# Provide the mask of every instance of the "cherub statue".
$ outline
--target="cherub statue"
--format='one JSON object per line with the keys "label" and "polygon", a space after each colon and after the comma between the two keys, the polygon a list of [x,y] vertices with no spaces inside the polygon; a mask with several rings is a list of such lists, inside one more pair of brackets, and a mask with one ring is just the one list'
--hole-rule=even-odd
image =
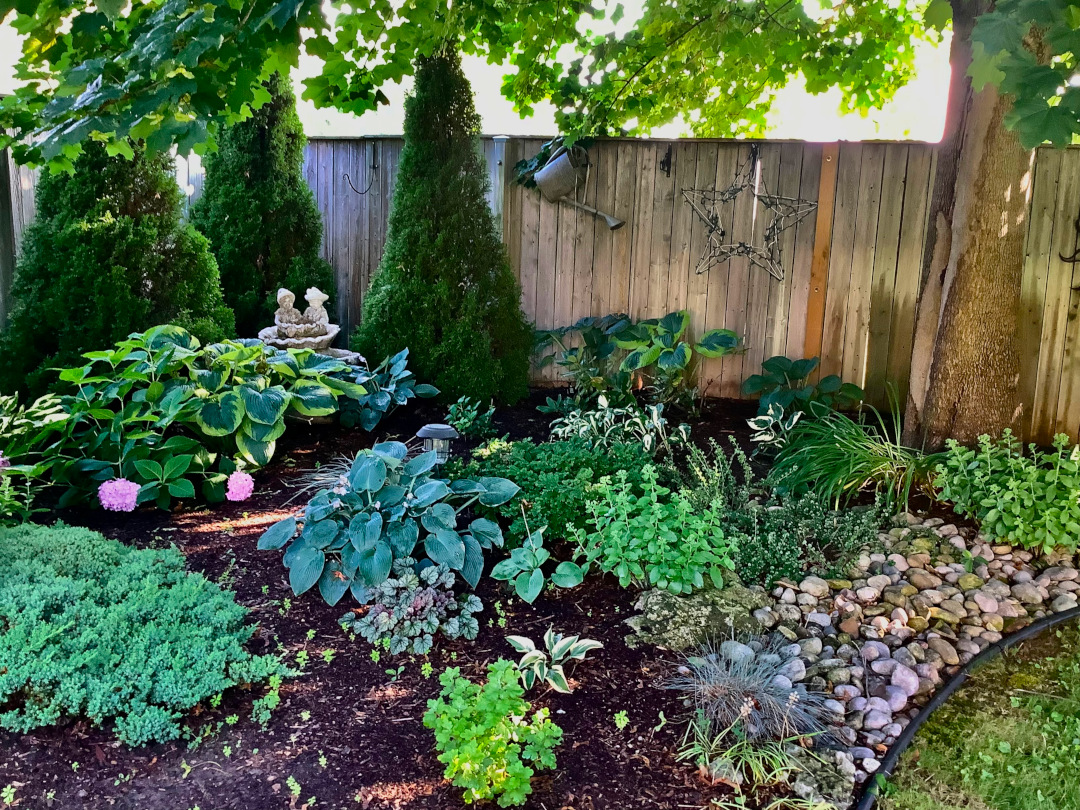
{"label": "cherub statue", "polygon": [[303,314],[294,306],[295,296],[291,291],[281,287],[277,293],[278,308],[275,313],[274,319],[278,337],[289,338],[297,337],[300,331],[299,326],[303,321]]}
{"label": "cherub statue", "polygon": [[325,333],[326,328],[329,324],[329,314],[323,306],[330,297],[317,288],[313,287],[306,290],[305,299],[309,305],[303,315],[303,320],[307,323],[320,326],[322,330],[321,334]]}

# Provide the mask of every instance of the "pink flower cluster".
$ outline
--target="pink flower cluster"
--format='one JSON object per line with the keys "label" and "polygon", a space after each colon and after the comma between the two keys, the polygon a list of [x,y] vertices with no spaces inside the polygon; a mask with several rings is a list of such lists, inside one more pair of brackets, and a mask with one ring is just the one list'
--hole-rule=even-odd
{"label": "pink flower cluster", "polygon": [[236,502],[246,500],[251,497],[254,489],[254,481],[251,475],[239,471],[235,471],[229,476],[227,485],[226,498],[230,501]]}
{"label": "pink flower cluster", "polygon": [[4,456],[3,452],[0,452],[0,469],[4,469],[11,466],[11,460]]}
{"label": "pink flower cluster", "polygon": [[104,509],[112,511],[131,512],[136,508],[140,485],[126,479],[121,478],[107,481],[100,485],[98,492],[99,501]]}

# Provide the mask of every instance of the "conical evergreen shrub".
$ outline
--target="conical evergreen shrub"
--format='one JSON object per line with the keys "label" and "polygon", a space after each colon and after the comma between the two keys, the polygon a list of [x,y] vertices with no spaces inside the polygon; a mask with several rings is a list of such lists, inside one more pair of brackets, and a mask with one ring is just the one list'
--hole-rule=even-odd
{"label": "conical evergreen shrub", "polygon": [[169,155],[148,156],[136,147],[133,158],[110,157],[103,146],[88,141],[71,174],[42,172],[36,191],[36,219],[24,234],[21,257],[15,272],[9,325],[0,336],[0,391],[41,393],[58,379],[51,368],[78,364],[82,352],[107,349],[131,333],[164,323],[182,325],[205,343],[234,335],[233,314],[223,302],[217,266],[205,238],[192,227],[181,222],[181,194],[176,181],[174,164]]}
{"label": "conical evergreen shrub", "polygon": [[449,46],[443,53],[418,58],[414,93],[406,100],[405,135],[385,248],[379,269],[364,300],[362,323],[353,336],[352,347],[374,361],[408,346],[411,363],[419,379],[436,385],[448,401],[463,395],[512,403],[526,394],[533,333],[520,308],[520,291],[485,196],[490,184],[478,147],[479,121],[468,82],[461,69],[459,55]]}
{"label": "conical evergreen shrub", "polygon": [[283,286],[293,291],[301,302],[306,288],[314,286],[331,296],[330,309],[335,293],[334,271],[320,256],[323,223],[315,199],[303,176],[304,135],[288,79],[276,74],[266,83],[272,99],[253,113],[252,117],[227,129],[219,138],[219,150],[207,158],[204,191],[192,210],[192,223],[208,237],[219,267],[226,302],[235,312],[237,333],[242,337],[255,337],[260,329],[273,324],[277,290]]}

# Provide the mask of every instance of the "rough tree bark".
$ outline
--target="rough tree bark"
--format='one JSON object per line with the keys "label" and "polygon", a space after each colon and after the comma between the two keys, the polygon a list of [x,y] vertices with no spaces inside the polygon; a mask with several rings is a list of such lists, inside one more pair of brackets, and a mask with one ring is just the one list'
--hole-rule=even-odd
{"label": "rough tree bark", "polygon": [[[1018,422],[1020,414],[1018,324],[1027,208],[1034,152],[1022,148],[1017,137],[1002,125],[1011,102],[989,85],[977,94],[971,93],[969,81],[957,88],[970,63],[970,31],[974,20],[989,4],[954,1],[953,81],[950,90],[950,114],[955,128],[942,145],[931,210],[933,228],[924,266],[912,360],[912,376],[904,438],[910,443],[932,451],[940,448],[948,437],[970,444],[983,432],[994,434]],[[960,108],[954,108],[954,91],[964,99]]]}

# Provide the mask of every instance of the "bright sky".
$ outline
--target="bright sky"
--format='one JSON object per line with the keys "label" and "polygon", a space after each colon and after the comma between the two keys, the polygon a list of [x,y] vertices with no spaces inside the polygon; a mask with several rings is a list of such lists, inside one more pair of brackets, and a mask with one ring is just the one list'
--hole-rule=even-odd
{"label": "bright sky", "polygon": [[[865,117],[856,114],[842,115],[839,111],[839,90],[815,97],[806,92],[801,79],[792,82],[777,98],[770,121],[769,137],[817,141],[883,139],[939,140],[943,129],[949,74],[947,38],[939,47],[922,42],[916,49],[917,76],[888,106]],[[475,57],[463,57],[464,70],[471,81],[485,134],[528,135],[556,135],[552,107],[538,107],[535,116],[522,120],[500,92],[503,71]],[[326,109],[318,110],[309,102],[299,101],[299,113],[308,136],[398,135],[402,133],[403,101],[411,80],[387,89],[390,105],[359,117]],[[0,27],[0,94],[13,90],[12,67],[19,54],[18,38],[8,24]],[[318,71],[318,61],[304,57],[296,79]],[[673,137],[685,134],[676,127],[667,127],[653,134],[659,137]],[[297,81],[298,97],[302,88]]]}

